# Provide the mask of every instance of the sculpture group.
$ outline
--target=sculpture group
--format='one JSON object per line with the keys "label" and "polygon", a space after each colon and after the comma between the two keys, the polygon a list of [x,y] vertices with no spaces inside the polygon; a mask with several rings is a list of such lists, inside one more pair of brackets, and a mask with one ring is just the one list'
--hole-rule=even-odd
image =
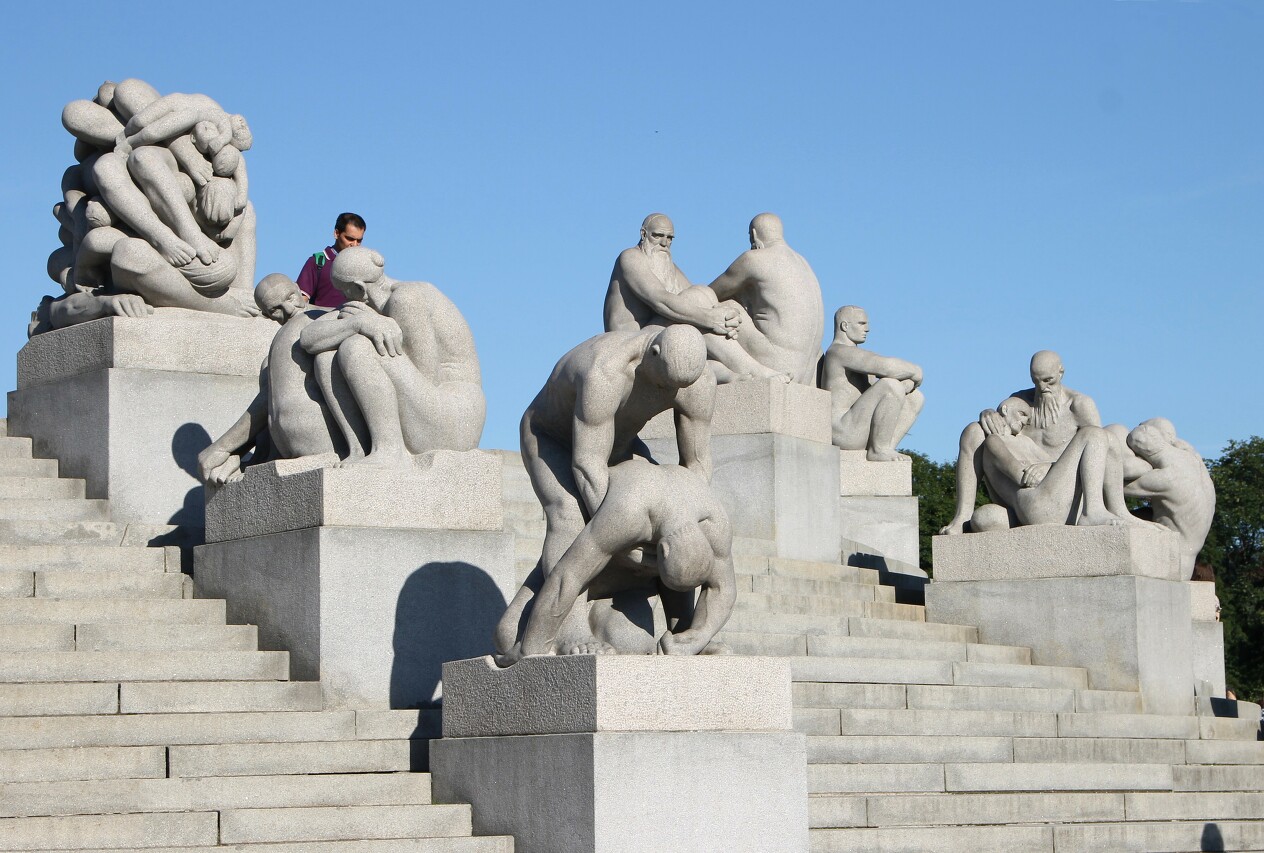
{"label": "sculpture group", "polygon": [[[525,655],[607,653],[724,653],[716,638],[736,600],[729,519],[710,487],[712,419],[718,385],[742,382],[798,383],[830,392],[832,444],[879,464],[908,461],[896,450],[925,405],[919,364],[868,350],[869,318],[863,307],[845,304],[833,315],[833,343],[821,353],[825,316],[820,284],[808,261],[788,244],[781,218],[764,212],[749,221],[747,249],[709,283],[693,284],[673,260],[674,223],[656,212],[642,221],[639,242],[617,255],[604,301],[604,331],[564,353],[521,419],[521,455],[547,522],[540,561],[512,601],[494,633],[498,660],[507,666]],[[383,255],[366,247],[345,248],[332,262],[331,279],[346,301],[337,309],[313,309],[289,277],[271,273],[254,286],[254,226],[245,161],[253,140],[245,120],[204,95],[161,94],[142,81],[130,78],[66,106],[61,120],[76,142],[57,206],[61,245],[49,257],[49,272],[64,294],[45,298],[31,321],[32,335],[108,316],[143,317],[159,306],[266,318],[280,324],[259,374],[259,393],[235,424],[200,454],[202,479],[217,486],[243,478],[247,462],[311,458],[321,465],[405,467],[431,451],[476,449],[487,413],[473,335],[455,304],[431,284],[387,277]],[[1063,385],[1061,358],[1044,350],[1031,359],[1032,388],[1011,395],[962,431],[955,516],[943,534],[1045,524],[1106,525],[1160,524],[1177,534],[1189,572],[1210,524],[1215,494],[1198,454],[1160,417],[1129,429],[1103,426],[1094,400]],[[640,435],[652,418],[671,411],[679,464],[656,464]],[[1133,516],[1128,497],[1149,501],[1150,521]],[[976,509],[973,496],[982,482],[991,502]]]}

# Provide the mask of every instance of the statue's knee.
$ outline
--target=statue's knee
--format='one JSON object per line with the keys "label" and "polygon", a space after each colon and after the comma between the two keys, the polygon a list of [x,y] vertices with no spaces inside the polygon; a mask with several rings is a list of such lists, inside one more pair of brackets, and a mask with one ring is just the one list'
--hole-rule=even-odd
{"label": "statue's knee", "polygon": [[904,391],[900,380],[888,377],[880,379],[876,382],[872,386],[885,395],[890,396],[898,395],[904,397]]}

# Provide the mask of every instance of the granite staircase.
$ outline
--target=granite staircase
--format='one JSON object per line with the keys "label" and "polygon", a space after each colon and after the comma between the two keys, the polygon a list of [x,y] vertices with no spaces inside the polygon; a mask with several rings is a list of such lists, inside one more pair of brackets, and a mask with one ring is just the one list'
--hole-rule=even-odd
{"label": "granite staircase", "polygon": [[57,477],[57,461],[32,458],[30,439],[10,437],[0,420],[0,851],[232,850],[289,853],[513,853],[512,838],[473,838],[469,806],[431,804],[425,740],[437,733],[432,720],[416,711],[323,710],[319,683],[289,681],[288,652],[259,650],[254,626],[225,624],[225,602],[192,598],[191,578],[182,574],[178,548],[146,547],[155,531],[110,522],[108,502],[84,499],[84,481]]}
{"label": "granite staircase", "polygon": [[[807,735],[812,853],[852,851],[1006,851],[1121,851],[1264,850],[1264,743],[1259,742],[1260,707],[1249,703],[1191,698],[1188,716],[1145,714],[1139,692],[1092,690],[1085,669],[1034,665],[1031,649],[980,643],[976,627],[928,623],[923,606],[897,603],[895,588],[880,584],[877,569],[780,559],[759,539],[734,540],[739,592],[735,611],[721,636],[738,654],[784,656],[791,660],[796,729]],[[515,528],[520,579],[536,564],[543,535],[543,518],[523,468],[507,455],[504,477],[507,523]]]}

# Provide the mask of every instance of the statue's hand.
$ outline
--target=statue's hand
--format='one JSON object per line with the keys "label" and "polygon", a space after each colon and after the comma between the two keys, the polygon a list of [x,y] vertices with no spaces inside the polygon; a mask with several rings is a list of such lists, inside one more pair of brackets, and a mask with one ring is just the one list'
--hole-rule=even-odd
{"label": "statue's hand", "polygon": [[105,297],[110,309],[116,316],[124,317],[143,318],[153,314],[153,307],[146,303],[141,296],[133,294],[118,294]]}
{"label": "statue's hand", "polygon": [[1008,429],[1004,417],[997,411],[989,409],[980,413],[978,422],[986,435],[1003,434],[1008,434]]}
{"label": "statue's hand", "polygon": [[1020,486],[1024,488],[1030,488],[1039,485],[1043,480],[1053,464],[1045,461],[1040,463],[1035,463],[1025,468],[1022,473]]}
{"label": "statue's hand", "polygon": [[212,444],[200,452],[197,459],[200,476],[203,482],[210,482],[213,471],[228,461],[232,454]]}
{"label": "statue's hand", "polygon": [[659,647],[662,654],[669,655],[696,655],[701,653],[706,644],[699,641],[689,630],[678,635],[668,631],[660,638]]}
{"label": "statue's hand", "polygon": [[239,456],[234,455],[229,457],[226,462],[212,470],[208,482],[217,485],[239,481],[243,479],[244,475],[241,469],[241,460]]}
{"label": "statue's hand", "polygon": [[378,314],[370,309],[366,311],[357,311],[352,316],[357,325],[358,331],[372,342],[379,355],[393,357],[404,355],[402,330],[394,319]]}
{"label": "statue's hand", "polygon": [[737,311],[730,308],[717,307],[707,311],[707,322],[711,333],[729,338],[735,337],[741,322],[741,318]]}

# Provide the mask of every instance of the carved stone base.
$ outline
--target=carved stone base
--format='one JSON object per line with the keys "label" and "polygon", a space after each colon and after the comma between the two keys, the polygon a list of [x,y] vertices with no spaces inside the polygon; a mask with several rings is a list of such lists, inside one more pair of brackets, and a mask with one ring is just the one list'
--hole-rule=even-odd
{"label": "carved stone base", "polygon": [[462,661],[446,666],[445,737],[430,744],[434,802],[472,803],[475,834],[512,834],[518,853],[643,853],[650,850],[678,850],[693,853],[805,853],[809,849],[805,737],[790,730],[789,670],[786,662],[747,658],[587,657],[527,659],[503,672],[483,661]]}
{"label": "carved stone base", "polygon": [[36,456],[59,459],[61,475],[86,479],[87,497],[110,499],[112,520],[150,524],[178,524],[196,530],[193,539],[201,538],[203,491],[195,475],[197,454],[236,421],[258,391],[258,370],[278,326],[262,319],[242,319],[177,309],[158,309],[152,317],[104,319],[40,335],[30,340],[18,355],[18,390],[9,393],[9,434],[32,437]]}
{"label": "carved stone base", "polygon": [[882,462],[871,462],[866,459],[866,451],[840,450],[840,495],[845,496],[912,496],[912,465],[910,460],[902,460]]}

